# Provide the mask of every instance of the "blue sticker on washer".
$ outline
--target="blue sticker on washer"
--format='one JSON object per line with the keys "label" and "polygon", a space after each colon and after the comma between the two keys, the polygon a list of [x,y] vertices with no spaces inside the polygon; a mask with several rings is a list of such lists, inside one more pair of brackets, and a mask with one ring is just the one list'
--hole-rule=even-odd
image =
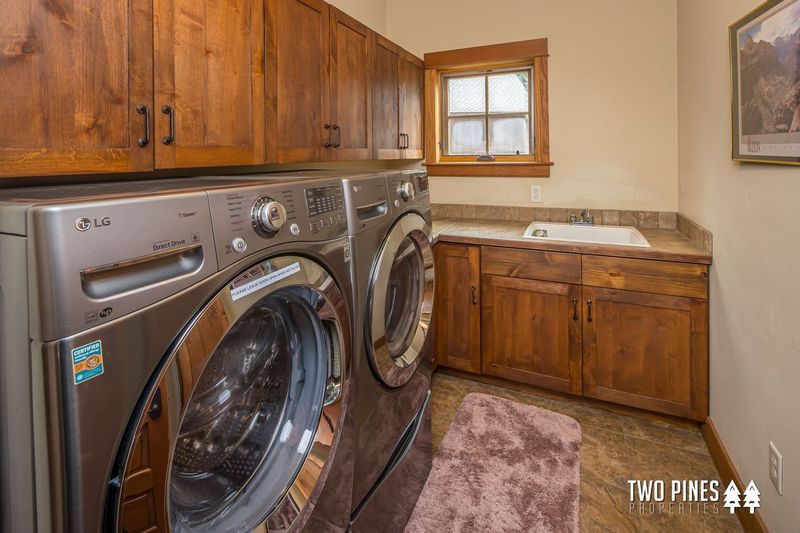
{"label": "blue sticker on washer", "polygon": [[71,350],[74,381],[76,385],[87,381],[104,373],[102,344],[99,340]]}

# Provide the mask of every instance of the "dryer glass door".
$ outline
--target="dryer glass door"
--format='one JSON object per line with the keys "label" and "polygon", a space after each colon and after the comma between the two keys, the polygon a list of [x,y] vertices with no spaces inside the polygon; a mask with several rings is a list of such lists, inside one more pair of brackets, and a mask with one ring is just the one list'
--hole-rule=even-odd
{"label": "dryer glass door", "polygon": [[388,387],[398,387],[403,385],[412,377],[417,366],[428,334],[432,311],[434,274],[429,225],[422,217],[411,212],[399,219],[389,232],[376,261],[371,282],[367,332],[370,343],[368,350],[371,364],[379,379]]}
{"label": "dryer glass door", "polygon": [[143,442],[163,444],[159,453],[172,457],[151,477],[163,493],[155,499],[172,531],[250,531],[264,522],[270,532],[288,529],[301,515],[304,507],[311,500],[331,450],[338,425],[343,378],[342,355],[346,349],[348,324],[342,295],[332,278],[318,265],[305,258],[284,256],[263,262],[237,278],[210,303],[191,326],[167,360],[157,384],[147,401],[129,456],[122,496],[119,528],[125,530],[127,521],[138,519],[134,511],[126,514],[127,491],[136,490],[135,469]]}

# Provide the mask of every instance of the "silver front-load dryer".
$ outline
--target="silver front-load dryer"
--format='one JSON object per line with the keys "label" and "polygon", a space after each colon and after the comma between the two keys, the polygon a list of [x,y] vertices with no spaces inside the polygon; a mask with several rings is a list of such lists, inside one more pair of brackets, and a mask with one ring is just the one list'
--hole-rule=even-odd
{"label": "silver front-load dryer", "polygon": [[352,264],[356,324],[354,369],[356,396],[356,435],[353,494],[353,532],[402,531],[420,493],[431,466],[430,383],[432,352],[430,325],[433,310],[434,282],[430,205],[425,174],[418,172],[400,173],[396,172],[370,176],[343,176],[353,259]]}
{"label": "silver front-load dryer", "polygon": [[[349,374],[351,313],[346,227],[341,201],[341,182],[333,179],[264,182],[198,179],[11,191],[0,194],[0,292],[2,296],[2,382],[0,436],[3,464],[16,463],[2,471],[3,531],[230,531],[343,530],[348,526],[352,469]],[[315,206],[325,203],[324,216]],[[26,321],[16,313],[27,310]]]}

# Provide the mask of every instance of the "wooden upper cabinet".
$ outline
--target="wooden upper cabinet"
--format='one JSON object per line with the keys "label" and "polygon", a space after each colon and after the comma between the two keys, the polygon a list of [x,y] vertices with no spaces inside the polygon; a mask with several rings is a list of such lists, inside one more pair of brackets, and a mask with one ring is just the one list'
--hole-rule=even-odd
{"label": "wooden upper cabinet", "polygon": [[264,108],[264,44],[265,18],[263,0],[155,0],[155,77],[156,97],[155,124],[156,168],[165,168],[260,164],[265,162]]}
{"label": "wooden upper cabinet", "polygon": [[482,277],[482,292],[483,298],[482,313],[483,373],[514,380],[555,390],[577,394],[581,394],[581,314],[580,309],[581,287],[577,285],[488,275]]}
{"label": "wooden upper cabinet", "polygon": [[400,150],[401,145],[400,134],[399,85],[399,72],[400,50],[395,44],[379,35],[375,34],[375,42],[373,54],[373,126],[374,158],[379,159],[401,159]]}
{"label": "wooden upper cabinet", "polygon": [[436,263],[435,332],[436,359],[440,365],[479,374],[481,370],[480,256],[480,248],[475,246],[440,243],[436,245],[435,254]]}
{"label": "wooden upper cabinet", "polygon": [[280,163],[319,161],[327,159],[326,143],[332,140],[329,121],[329,84],[328,75],[330,52],[330,20],[329,5],[320,0],[267,0],[267,158],[269,162]]}
{"label": "wooden upper cabinet", "polygon": [[145,140],[145,114],[137,113],[137,106],[145,106],[152,114],[152,2],[145,0],[73,0],[69,2],[42,2],[20,1],[4,3],[0,20],[0,115],[4,123],[0,131],[0,177],[151,170],[153,165],[153,142],[139,147],[138,139]]}
{"label": "wooden upper cabinet", "polygon": [[424,155],[424,133],[423,122],[424,110],[423,106],[424,82],[424,67],[421,60],[405,52],[400,55],[399,68],[399,127],[400,135],[404,137],[400,155],[404,159],[422,159]]}
{"label": "wooden upper cabinet", "polygon": [[331,7],[330,92],[330,124],[333,129],[330,158],[336,160],[363,160],[372,158],[372,76],[371,61],[373,42],[370,29],[336,8]]}
{"label": "wooden upper cabinet", "polygon": [[708,305],[706,300],[612,289],[583,287],[584,323],[584,355],[583,372],[584,394],[595,398],[704,421],[708,413]]}

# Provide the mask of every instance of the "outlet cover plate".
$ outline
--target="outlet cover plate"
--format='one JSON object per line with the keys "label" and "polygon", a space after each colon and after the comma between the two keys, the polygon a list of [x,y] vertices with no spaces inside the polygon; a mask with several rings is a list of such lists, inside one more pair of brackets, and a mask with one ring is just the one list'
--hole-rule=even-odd
{"label": "outlet cover plate", "polygon": [[531,202],[536,203],[542,203],[542,185],[532,185],[530,193],[531,193]]}
{"label": "outlet cover plate", "polygon": [[783,495],[782,478],[783,465],[782,456],[773,442],[769,441],[769,475],[770,479],[780,495]]}

